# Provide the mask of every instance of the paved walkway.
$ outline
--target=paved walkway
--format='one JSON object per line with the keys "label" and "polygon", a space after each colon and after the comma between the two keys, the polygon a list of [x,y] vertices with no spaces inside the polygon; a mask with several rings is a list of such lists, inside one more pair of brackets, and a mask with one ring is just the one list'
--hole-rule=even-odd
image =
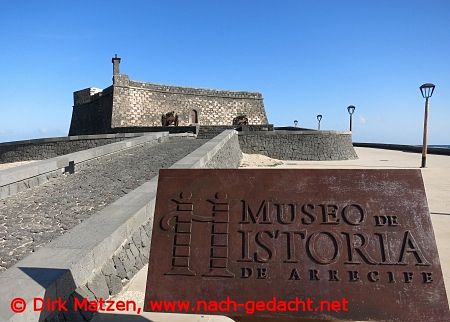
{"label": "paved walkway", "polygon": [[207,141],[188,138],[175,138],[156,145],[146,144],[92,160],[81,166],[74,174],[61,176],[47,182],[4,199],[0,200],[0,273],[27,255],[65,233],[65,232],[158,174],[159,169],[167,168],[202,145]]}
{"label": "paved walkway", "polygon": [[[447,295],[450,299],[450,156],[428,155],[427,168],[422,170],[431,216],[446,286]],[[345,161],[283,161],[270,159],[262,156],[244,155],[243,163],[246,168],[252,167],[289,168],[325,168],[338,169],[361,168],[389,168],[418,168],[421,164],[421,154],[369,148],[355,148],[360,159]],[[186,315],[162,313],[142,313],[139,317],[129,312],[124,315],[116,314],[105,314],[99,315],[92,321],[97,322],[113,322],[117,321],[130,322],[146,322],[151,321],[155,322],[184,321],[194,322],[219,321],[232,321],[226,317],[194,315]],[[115,299],[129,299],[143,303],[146,282],[147,266],[145,266],[130,282],[126,287]]]}

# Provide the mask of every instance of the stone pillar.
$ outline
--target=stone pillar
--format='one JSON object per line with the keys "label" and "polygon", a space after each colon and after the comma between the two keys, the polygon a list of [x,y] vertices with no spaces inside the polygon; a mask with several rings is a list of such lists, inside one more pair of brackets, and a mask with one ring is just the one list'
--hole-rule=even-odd
{"label": "stone pillar", "polygon": [[116,76],[120,74],[119,66],[121,61],[121,58],[117,57],[117,54],[114,55],[116,56],[112,58],[113,68],[113,83],[115,83],[114,79],[115,77]]}

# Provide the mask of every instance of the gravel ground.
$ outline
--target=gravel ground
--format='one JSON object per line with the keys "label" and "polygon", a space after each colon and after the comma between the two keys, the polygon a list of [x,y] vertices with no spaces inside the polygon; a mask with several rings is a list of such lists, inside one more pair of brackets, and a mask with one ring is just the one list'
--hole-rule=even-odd
{"label": "gravel ground", "polygon": [[167,168],[206,142],[207,140],[180,138],[170,138],[168,142],[153,146],[145,145],[100,158],[90,162],[74,174],[61,176],[36,187],[27,190],[0,201],[0,272],[5,270],[24,257],[67,231],[95,213],[155,176],[160,168]]}

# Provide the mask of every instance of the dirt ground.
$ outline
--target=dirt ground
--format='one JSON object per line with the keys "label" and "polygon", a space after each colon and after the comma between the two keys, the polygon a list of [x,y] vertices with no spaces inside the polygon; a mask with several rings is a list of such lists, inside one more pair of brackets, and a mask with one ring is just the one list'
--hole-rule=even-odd
{"label": "dirt ground", "polygon": [[275,159],[262,155],[258,154],[247,154],[243,153],[243,158],[242,158],[240,167],[242,168],[251,167],[276,167],[285,164],[286,161]]}

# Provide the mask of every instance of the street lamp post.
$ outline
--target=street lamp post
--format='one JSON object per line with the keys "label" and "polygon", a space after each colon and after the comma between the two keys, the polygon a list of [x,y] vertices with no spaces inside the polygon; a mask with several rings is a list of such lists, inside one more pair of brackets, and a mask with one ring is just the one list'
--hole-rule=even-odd
{"label": "street lamp post", "polygon": [[426,100],[425,101],[424,125],[423,137],[422,156],[422,160],[421,167],[424,168],[426,167],[427,144],[427,135],[428,119],[429,99],[433,93],[435,88],[435,84],[427,83],[420,86],[420,90],[422,95]]}
{"label": "street lamp post", "polygon": [[351,133],[352,130],[352,116],[356,108],[354,107],[356,106],[351,105],[347,107],[347,110],[349,114],[350,118],[350,124],[349,129]]}
{"label": "street lamp post", "polygon": [[297,127],[298,125],[298,120],[294,120],[294,126]]}
{"label": "street lamp post", "polygon": [[317,114],[318,126],[318,130],[320,130],[320,124],[322,117],[322,116],[320,113],[318,116]]}

